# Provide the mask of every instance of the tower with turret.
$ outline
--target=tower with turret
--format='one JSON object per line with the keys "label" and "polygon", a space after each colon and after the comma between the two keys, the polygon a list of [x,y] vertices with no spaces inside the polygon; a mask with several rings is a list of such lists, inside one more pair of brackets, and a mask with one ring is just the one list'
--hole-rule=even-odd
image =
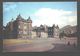
{"label": "tower with turret", "polygon": [[59,26],[57,25],[58,26],[53,25],[53,37],[59,37]]}
{"label": "tower with turret", "polygon": [[27,20],[27,32],[28,36],[27,34],[28,38],[31,38],[32,34],[31,31],[32,33],[32,21],[30,17],[30,15]]}
{"label": "tower with turret", "polygon": [[13,20],[13,19],[7,24],[6,29],[6,34],[8,38],[17,38],[24,39],[31,38],[32,25],[32,21],[30,17],[27,18],[29,19],[25,19],[19,14],[16,19],[17,20]]}
{"label": "tower with turret", "polygon": [[31,38],[32,25],[32,21],[30,17],[30,15],[27,20],[22,18],[20,14],[19,14],[16,19],[17,21],[17,27],[18,25],[17,29],[18,27],[17,33],[18,31],[18,38],[25,39]]}

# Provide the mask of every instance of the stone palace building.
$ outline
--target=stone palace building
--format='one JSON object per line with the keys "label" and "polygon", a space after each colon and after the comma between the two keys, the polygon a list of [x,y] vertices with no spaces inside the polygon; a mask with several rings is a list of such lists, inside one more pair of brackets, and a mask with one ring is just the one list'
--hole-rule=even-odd
{"label": "stone palace building", "polygon": [[55,37],[59,37],[59,28],[57,24],[57,26],[53,25],[52,27],[48,27],[47,25],[40,25],[40,27],[34,26],[33,28],[32,25],[32,21],[30,17],[29,16],[27,20],[26,20],[22,18],[20,14],[19,14],[16,19],[17,20],[13,20],[13,19],[8,23],[4,29],[4,34],[5,38],[12,39],[18,39],[16,38],[20,39],[18,38],[22,39],[26,39],[37,38],[47,38],[51,37],[51,38]]}

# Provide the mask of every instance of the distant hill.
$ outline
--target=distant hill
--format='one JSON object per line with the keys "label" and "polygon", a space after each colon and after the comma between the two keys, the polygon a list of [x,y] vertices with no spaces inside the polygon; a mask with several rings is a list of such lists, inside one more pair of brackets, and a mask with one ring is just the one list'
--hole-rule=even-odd
{"label": "distant hill", "polygon": [[77,26],[73,26],[67,25],[68,26],[64,26],[64,27],[60,29],[60,33],[64,31],[65,34],[68,35],[76,35],[77,33]]}
{"label": "distant hill", "polygon": [[61,31],[59,32],[62,32],[67,30],[72,26],[68,25],[66,26],[65,26],[59,30]]}

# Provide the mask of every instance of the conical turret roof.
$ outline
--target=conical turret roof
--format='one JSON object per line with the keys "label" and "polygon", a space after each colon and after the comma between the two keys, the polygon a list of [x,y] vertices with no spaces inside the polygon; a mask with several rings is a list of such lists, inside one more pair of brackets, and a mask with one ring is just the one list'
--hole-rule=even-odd
{"label": "conical turret roof", "polygon": [[28,22],[32,22],[31,17],[30,19],[30,15],[27,20]]}
{"label": "conical turret roof", "polygon": [[19,14],[17,17],[17,19],[22,19],[21,15]]}
{"label": "conical turret roof", "polygon": [[13,22],[13,18],[12,17],[11,22]]}

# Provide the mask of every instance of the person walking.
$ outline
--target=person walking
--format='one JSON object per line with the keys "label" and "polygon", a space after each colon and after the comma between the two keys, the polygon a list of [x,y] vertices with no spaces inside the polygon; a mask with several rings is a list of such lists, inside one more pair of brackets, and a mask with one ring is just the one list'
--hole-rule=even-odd
{"label": "person walking", "polygon": [[63,39],[64,37],[64,30],[63,32],[59,34],[60,41],[62,37]]}

